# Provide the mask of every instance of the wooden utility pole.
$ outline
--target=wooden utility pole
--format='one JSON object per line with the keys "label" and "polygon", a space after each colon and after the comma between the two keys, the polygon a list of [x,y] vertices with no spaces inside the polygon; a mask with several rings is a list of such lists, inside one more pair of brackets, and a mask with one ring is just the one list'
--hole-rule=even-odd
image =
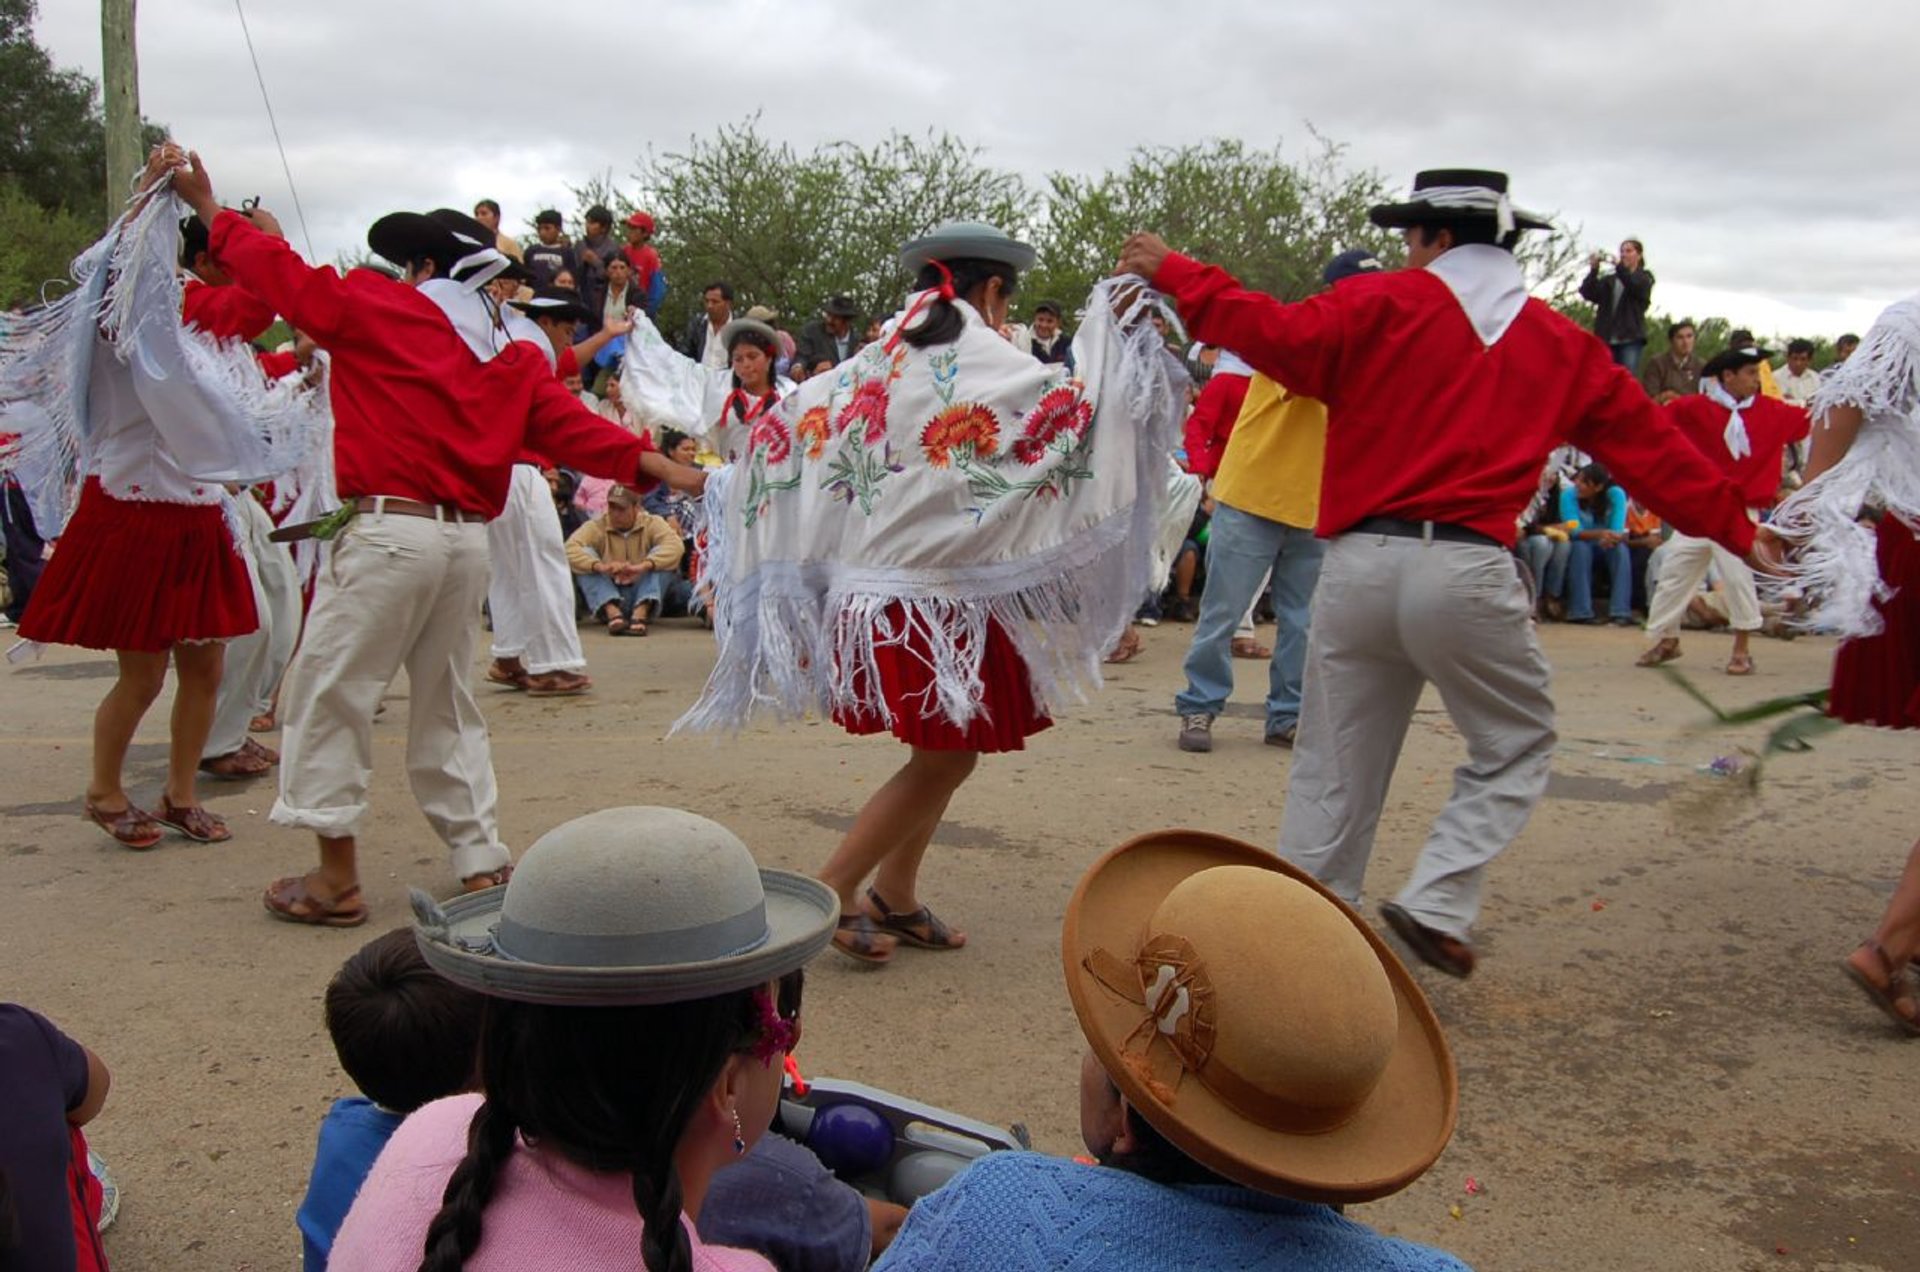
{"label": "wooden utility pole", "polygon": [[131,182],[144,164],[135,36],[135,0],[102,0],[103,92],[104,99],[107,206],[109,216],[117,215],[129,196]]}

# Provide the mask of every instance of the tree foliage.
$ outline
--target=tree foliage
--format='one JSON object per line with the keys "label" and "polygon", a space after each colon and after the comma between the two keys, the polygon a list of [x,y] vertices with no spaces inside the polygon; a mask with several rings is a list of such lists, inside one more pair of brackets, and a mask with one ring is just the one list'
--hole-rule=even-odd
{"label": "tree foliage", "polygon": [[99,226],[66,209],[49,212],[12,179],[0,179],[0,306],[9,309],[35,304],[66,289],[70,262],[98,236]]}
{"label": "tree foliage", "polygon": [[0,0],[0,118],[7,122],[0,130],[0,181],[11,182],[32,201],[50,212],[68,211],[93,224],[105,225],[104,124],[95,81],[80,72],[58,69],[33,37],[32,25],[37,9],[36,0]]}

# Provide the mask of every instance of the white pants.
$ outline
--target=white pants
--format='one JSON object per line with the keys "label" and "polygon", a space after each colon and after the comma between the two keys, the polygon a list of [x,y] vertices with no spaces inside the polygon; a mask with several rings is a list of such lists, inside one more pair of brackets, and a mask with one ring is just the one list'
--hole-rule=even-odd
{"label": "white pants", "polygon": [[251,634],[228,642],[212,726],[202,758],[211,759],[233,754],[246,741],[251,720],[271,708],[275,690],[291,658],[299,634],[301,615],[300,581],[287,545],[271,542],[274,523],[256,499],[244,493],[234,498],[247,531],[243,546],[252,579],[260,626]]}
{"label": "white pants", "polygon": [[403,665],[408,673],[410,692],[406,761],[412,789],[423,814],[449,848],[456,878],[497,870],[511,860],[496,831],[497,790],[486,725],[470,689],[487,575],[487,537],[483,525],[363,512],[337,539],[321,567],[304,639],[288,673],[281,700],[285,719],[279,796],[270,815],[276,824],[308,829],[327,837],[355,836],[366,813],[373,762],[373,716],[383,693]]}
{"label": "white pants", "polygon": [[487,596],[493,625],[492,655],[497,659],[520,658],[529,672],[538,675],[560,670],[580,672],[586,665],[575,621],[575,596],[559,518],[548,484],[538,467],[516,463],[503,513],[486,525],[491,575]]}
{"label": "white pants", "polygon": [[1267,594],[1271,583],[1272,574],[1270,569],[1263,579],[1253,601],[1247,608],[1233,634],[1233,639],[1253,639],[1257,636],[1254,616],[1260,597]]}
{"label": "white pants", "polygon": [[1651,597],[1646,632],[1652,641],[1678,636],[1689,601],[1700,588],[1710,568],[1717,569],[1723,584],[1730,627],[1736,631],[1758,631],[1763,624],[1753,574],[1743,560],[1711,540],[1676,533],[1664,544],[1660,552],[1658,580]]}
{"label": "white pants", "polygon": [[1314,596],[1300,719],[1280,837],[1280,853],[1356,907],[1393,770],[1424,685],[1433,683],[1467,747],[1467,761],[1455,770],[1452,797],[1433,825],[1411,877],[1396,899],[1423,925],[1464,941],[1479,911],[1486,865],[1518,836],[1546,788],[1556,738],[1547,664],[1535,637],[1528,589],[1515,558],[1502,548],[1354,533],[1329,543]]}

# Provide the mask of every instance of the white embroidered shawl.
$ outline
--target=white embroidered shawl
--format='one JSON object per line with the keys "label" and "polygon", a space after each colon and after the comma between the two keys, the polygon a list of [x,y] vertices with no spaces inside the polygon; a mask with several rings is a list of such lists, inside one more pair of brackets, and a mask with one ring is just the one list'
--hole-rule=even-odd
{"label": "white embroidered shawl", "polygon": [[[741,427],[741,414],[757,411],[758,403],[745,402],[741,413],[732,409],[734,382],[731,366],[715,368],[689,358],[667,344],[653,323],[641,319],[629,336],[620,379],[623,402],[631,413],[650,427],[670,427],[686,433],[715,455],[732,458],[745,447],[747,428]],[[785,378],[775,378],[773,390],[777,401],[791,394],[797,386]]]}
{"label": "white embroidered shawl", "polygon": [[[925,349],[875,342],[835,370],[810,379],[753,425],[739,461],[711,476],[707,493],[707,579],[714,585],[718,660],[702,696],[675,728],[739,727],[760,706],[786,717],[860,707],[891,720],[874,672],[876,646],[923,636],[936,682],[922,711],[964,727],[983,711],[980,666],[989,620],[1000,622],[1025,662],[1041,707],[1084,698],[1100,681],[1100,664],[1145,595],[1181,407],[1155,329],[1145,318],[1159,298],[1133,279],[1096,285],[1074,343],[1078,380],[1013,348],[961,301],[964,330],[954,343]],[[895,605],[905,622],[882,622]]]}
{"label": "white embroidered shawl", "polygon": [[0,317],[0,404],[25,404],[9,416],[26,423],[18,444],[0,457],[0,470],[16,474],[36,508],[60,507],[65,511],[52,530],[65,524],[91,456],[92,430],[88,416],[88,386],[97,347],[108,350],[131,378],[136,394],[180,468],[198,480],[244,485],[274,479],[304,466],[312,448],[328,438],[326,396],[307,391],[296,376],[268,383],[246,341],[221,341],[181,323],[182,286],[176,263],[183,206],[170,191],[154,195],[72,263],[75,288],[45,306]]}
{"label": "white embroidered shawl", "polygon": [[1841,461],[1783,501],[1770,520],[1779,533],[1800,545],[1794,561],[1795,579],[1812,606],[1807,623],[1848,636],[1877,634],[1882,624],[1872,602],[1888,593],[1878,574],[1875,535],[1857,520],[1860,508],[1871,503],[1920,528],[1920,293],[1891,305],[1875,322],[1852,357],[1824,374],[1810,410],[1817,434],[1828,411],[1843,404],[1860,408],[1864,418],[1856,439]]}

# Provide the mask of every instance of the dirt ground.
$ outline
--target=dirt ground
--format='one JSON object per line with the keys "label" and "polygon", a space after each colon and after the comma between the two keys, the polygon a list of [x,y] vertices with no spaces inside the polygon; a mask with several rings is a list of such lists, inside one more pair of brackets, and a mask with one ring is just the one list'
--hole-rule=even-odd
{"label": "dirt ground", "polygon": [[[1548,628],[1564,737],[1548,799],[1492,875],[1477,975],[1463,984],[1420,970],[1456,1048],[1462,1084],[1459,1132],[1434,1170],[1401,1195],[1354,1210],[1360,1219],[1492,1269],[1911,1269],[1920,1265],[1920,1134],[1911,1110],[1916,1051],[1840,976],[1836,961],[1871,929],[1917,828],[1914,741],[1853,729],[1773,766],[1757,797],[1697,769],[1744,739],[1691,731],[1703,714],[1656,675],[1630,668],[1638,637],[1611,629]],[[371,924],[355,932],[298,929],[270,921],[258,904],[263,884],[308,863],[309,840],[266,823],[273,784],[212,788],[209,803],[236,827],[232,843],[127,853],[78,819],[90,713],[113,664],[82,650],[0,673],[0,996],[34,1006],[98,1052],[114,1071],[112,1099],[89,1132],[125,1190],[108,1251],[119,1269],[281,1269],[298,1266],[294,1219],[322,1110],[347,1088],[322,1027],[319,996],[330,973],[361,941],[406,919],[405,886],[451,887],[443,853],[410,801],[402,775],[406,683],[379,724],[374,819],[362,844]],[[1025,1121],[1044,1151],[1077,1152],[1075,1083],[1081,1044],[1062,985],[1057,936],[1064,903],[1084,866],[1110,846],[1151,827],[1196,826],[1273,844],[1289,755],[1260,744],[1260,665],[1246,663],[1211,756],[1179,753],[1170,704],[1190,628],[1168,625],[1146,634],[1147,653],[1020,756],[988,760],[958,798],[929,858],[925,896],[974,940],[963,954],[904,953],[880,972],[826,956],[809,983],[803,1065],[812,1073],[859,1079],[993,1122]],[[619,804],[683,806],[728,824],[771,866],[815,868],[901,753],[819,723],[758,727],[733,740],[664,737],[706,674],[707,635],[671,622],[643,642],[583,633],[599,688],[585,700],[537,701],[484,689],[502,795],[502,828],[516,851],[570,815]],[[1459,741],[1431,696],[1414,724],[1378,839],[1372,890],[1390,896],[1448,790]],[[1825,683],[1829,641],[1759,642],[1760,675],[1743,683],[1718,675],[1727,639],[1689,633],[1684,668],[1727,704]],[[164,764],[164,709],[156,709],[133,751],[129,789],[154,799]]]}

